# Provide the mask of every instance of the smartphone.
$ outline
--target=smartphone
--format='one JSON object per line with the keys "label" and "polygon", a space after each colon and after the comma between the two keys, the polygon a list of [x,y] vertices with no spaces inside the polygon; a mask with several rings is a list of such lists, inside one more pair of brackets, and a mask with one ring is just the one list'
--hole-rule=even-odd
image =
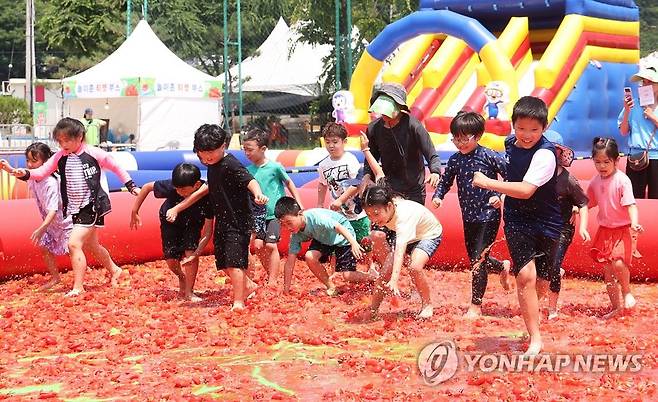
{"label": "smartphone", "polygon": [[631,99],[632,97],[632,91],[630,87],[624,87],[624,93],[625,99]]}

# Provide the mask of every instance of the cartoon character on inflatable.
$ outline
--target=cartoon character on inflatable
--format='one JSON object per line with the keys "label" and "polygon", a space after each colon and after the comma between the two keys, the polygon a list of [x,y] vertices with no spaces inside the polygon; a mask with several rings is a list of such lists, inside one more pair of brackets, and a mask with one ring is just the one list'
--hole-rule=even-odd
{"label": "cartoon character on inflatable", "polygon": [[354,100],[353,95],[348,90],[342,90],[335,93],[332,98],[332,105],[334,109],[332,113],[332,117],[334,118],[336,123],[349,122],[349,117],[351,113],[354,108]]}
{"label": "cartoon character on inflatable", "polygon": [[505,106],[509,101],[509,89],[506,83],[499,81],[491,81],[485,88],[484,94],[486,98],[485,111],[485,115],[488,119],[509,120]]}

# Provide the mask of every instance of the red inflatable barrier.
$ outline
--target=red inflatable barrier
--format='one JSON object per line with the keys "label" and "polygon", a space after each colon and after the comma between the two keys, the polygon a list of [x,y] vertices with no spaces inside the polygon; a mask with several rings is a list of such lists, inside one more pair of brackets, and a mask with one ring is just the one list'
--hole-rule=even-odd
{"label": "red inflatable barrier", "polygon": [[[137,263],[161,259],[162,255],[159,231],[158,212],[160,201],[149,196],[140,211],[144,227],[134,232],[129,229],[130,212],[135,198],[127,193],[113,193],[111,197],[113,210],[106,218],[106,227],[100,231],[100,242],[107,247],[115,261],[120,264]],[[38,225],[40,220],[34,200],[0,201],[1,220],[0,233],[0,278],[7,277],[12,275],[45,272],[43,260],[37,248],[30,243],[29,236]],[[453,191],[446,196],[443,206],[437,210],[430,207],[440,220],[444,230],[443,241],[438,251],[431,261],[431,265],[444,269],[458,267],[462,269],[467,266],[461,219],[456,193]],[[640,219],[645,228],[646,233],[640,236],[639,249],[643,256],[631,269],[633,280],[643,280],[658,281],[658,221],[651,218],[651,211],[658,206],[658,202],[654,200],[639,200]],[[564,266],[568,273],[585,276],[601,276],[601,267],[593,262],[589,256],[589,246],[583,244],[580,239],[575,239],[567,254]],[[299,190],[306,206],[313,206],[317,201],[317,193],[315,188],[307,187]],[[501,257],[507,255],[506,242],[500,241],[493,249],[493,255]],[[593,237],[596,230],[596,214],[599,210],[593,209],[591,216],[589,230]],[[283,255],[287,250],[289,237],[287,233],[283,233],[279,248]],[[70,266],[68,258],[62,256],[58,261],[63,269]],[[427,206],[432,191],[428,188]]]}

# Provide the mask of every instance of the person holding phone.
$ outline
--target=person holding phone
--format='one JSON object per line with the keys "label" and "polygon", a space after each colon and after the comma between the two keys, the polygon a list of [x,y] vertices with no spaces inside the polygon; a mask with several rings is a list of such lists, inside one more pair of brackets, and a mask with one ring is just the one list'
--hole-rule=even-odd
{"label": "person holding phone", "polygon": [[618,119],[618,126],[622,135],[628,137],[629,155],[640,154],[646,151],[649,161],[648,166],[641,170],[633,170],[627,164],[626,173],[631,181],[635,199],[645,198],[658,199],[658,140],[655,136],[658,126],[658,106],[656,102],[658,98],[658,59],[646,63],[636,74],[631,77],[631,81],[640,82],[641,86],[650,86],[653,92],[653,104],[647,104],[635,99],[629,87],[624,88],[624,105]]}

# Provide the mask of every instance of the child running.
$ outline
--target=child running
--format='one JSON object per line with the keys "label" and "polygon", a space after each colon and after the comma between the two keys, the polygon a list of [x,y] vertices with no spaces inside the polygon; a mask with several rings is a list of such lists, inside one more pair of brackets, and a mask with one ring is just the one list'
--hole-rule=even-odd
{"label": "child running", "polygon": [[254,164],[247,166],[247,170],[251,173],[260,186],[264,194],[269,200],[266,205],[266,211],[263,217],[254,216],[256,238],[254,242],[254,246],[264,266],[268,268],[269,276],[268,283],[275,287],[279,276],[280,257],[277,245],[280,238],[280,225],[274,214],[274,209],[277,201],[285,195],[285,187],[301,207],[302,203],[299,193],[294,183],[290,178],[281,164],[267,159],[265,154],[269,143],[269,135],[260,129],[251,129],[243,139],[243,147],[246,157]]}
{"label": "child running", "polygon": [[516,277],[517,292],[522,315],[531,340],[525,355],[532,356],[537,355],[543,347],[539,326],[539,311],[538,300],[548,292],[548,282],[553,276],[555,254],[562,223],[556,188],[557,166],[555,146],[542,135],[548,125],[548,109],[543,100],[529,95],[519,99],[513,108],[512,121],[515,134],[504,141],[508,158],[507,181],[503,182],[488,177],[483,173],[475,172],[473,176],[473,185],[485,189],[499,192],[507,195],[504,207],[504,231],[513,264],[512,272]]}
{"label": "child running", "polygon": [[457,179],[458,197],[462,214],[465,243],[471,267],[472,277],[472,292],[471,303],[464,317],[470,319],[482,316],[481,303],[487,286],[489,273],[499,273],[502,286],[505,290],[509,289],[511,279],[509,275],[510,265],[508,260],[501,261],[489,256],[490,250],[496,239],[501,219],[501,195],[497,192],[472,186],[473,173],[478,171],[493,179],[506,176],[506,163],[498,153],[477,144],[485,130],[485,120],[480,114],[473,112],[459,112],[452,121],[450,127],[453,142],[459,151],[449,158],[446,168],[433,197],[432,202],[435,208],[440,207],[455,178]]}
{"label": "child running", "polygon": [[[417,318],[426,319],[433,315],[433,307],[431,303],[430,288],[424,273],[423,269],[440,245],[442,232],[441,225],[435,216],[425,207],[417,202],[395,197],[388,186],[377,185],[366,188],[362,198],[362,202],[367,215],[373,223],[387,228],[396,233],[394,250],[383,256],[382,270],[376,281],[370,309],[366,313],[366,319],[372,319],[376,317],[386,289],[399,297],[398,282],[403,265],[407,265],[412,280],[421,297],[422,305]],[[375,258],[380,255],[376,253]],[[410,255],[410,259],[405,258]]]}
{"label": "child running", "polygon": [[20,179],[39,181],[44,179],[59,169],[61,176],[62,206],[64,213],[72,217],[73,227],[68,244],[69,252],[74,273],[74,288],[66,294],[67,298],[77,296],[84,292],[84,276],[88,265],[83,249],[88,249],[110,274],[110,284],[114,287],[118,286],[118,281],[122,271],[113,261],[107,250],[99,244],[97,229],[104,227],[104,216],[111,212],[110,198],[101,185],[101,169],[107,169],[115,173],[133,195],[137,195],[139,190],[126,171],[119,166],[107,152],[84,143],[85,131],[81,121],[71,118],[62,118],[53,129],[53,137],[58,143],[61,149],[39,167],[34,169],[14,169],[12,174]]}
{"label": "child running", "polygon": [[556,146],[557,166],[556,189],[560,206],[563,223],[559,236],[555,260],[555,265],[550,283],[548,320],[556,319],[558,315],[557,303],[561,286],[561,281],[564,270],[562,266],[567,250],[573,239],[575,232],[575,221],[576,215],[580,215],[579,234],[584,242],[591,240],[587,230],[588,220],[588,199],[575,177],[571,175],[566,168],[570,166],[574,158],[574,152],[557,139],[552,142]]}
{"label": "child running", "polygon": [[[588,188],[589,208],[599,206],[598,217],[599,227],[593,241],[591,253],[593,259],[597,262],[604,264],[604,276],[607,290],[611,303],[612,311],[605,315],[605,319],[611,318],[622,312],[624,308],[629,309],[635,307],[636,301],[630,290],[630,277],[629,268],[632,264],[633,258],[641,257],[637,251],[637,238],[639,233],[643,231],[643,227],[639,223],[639,215],[633,192],[631,181],[624,173],[617,169],[617,164],[619,156],[618,145],[614,139],[597,137],[593,141],[592,157],[599,175],[593,178]],[[619,296],[620,287],[623,299],[622,303]]]}
{"label": "child running", "polygon": [[[39,181],[33,180],[28,182],[29,192],[35,196],[36,202],[43,221],[30,237],[31,241],[41,249],[46,265],[51,277],[46,283],[41,286],[39,290],[48,290],[60,282],[60,277],[57,267],[55,257],[69,253],[67,244],[73,227],[71,216],[65,216],[62,205],[62,198],[60,192],[59,176],[54,173]],[[28,146],[25,151],[26,162],[28,169],[36,169],[43,165],[53,154],[48,145],[40,142],[36,142]],[[7,161],[0,159],[0,164],[5,171],[10,173],[14,170]]]}
{"label": "child running", "polygon": [[[179,279],[179,298],[193,302],[198,302],[203,300],[194,294],[193,290],[198,268],[198,257],[203,251],[211,237],[212,225],[212,214],[207,196],[203,198],[192,206],[179,214],[173,223],[166,221],[166,212],[199,189],[203,183],[201,179],[201,173],[198,167],[189,163],[180,163],[172,170],[172,176],[170,180],[162,180],[146,183],[142,188],[134,204],[131,215],[130,228],[137,229],[142,225],[139,211],[147,196],[152,192],[156,198],[166,198],[160,208],[159,213],[162,247],[165,260],[168,267]],[[186,268],[184,273],[180,267]]]}
{"label": "child running", "polygon": [[300,206],[292,197],[281,197],[275,207],[275,214],[283,226],[292,233],[289,245],[289,253],[284,268],[284,293],[289,294],[292,278],[293,270],[298,254],[301,250],[301,243],[311,239],[311,243],[305,255],[305,261],[312,272],[327,289],[326,293],[330,296],[337,295],[337,290],[331,278],[322,264],[328,262],[330,257],[333,253],[336,258],[335,272],[341,272],[345,281],[352,282],[371,282],[375,279],[372,275],[356,271],[357,259],[362,258],[363,250],[357,241],[354,230],[345,216],[334,211],[318,208],[302,211]]}
{"label": "child running", "polygon": [[254,294],[257,286],[247,275],[249,252],[249,245],[253,228],[252,197],[256,204],[265,205],[269,199],[261,192],[259,184],[240,162],[232,155],[226,152],[229,136],[221,127],[215,124],[204,124],[196,130],[194,140],[193,149],[202,163],[208,166],[208,183],[185,200],[167,211],[166,219],[171,222],[175,220],[179,212],[188,208],[209,192],[215,220],[214,229],[214,248],[216,269],[226,271],[231,281],[233,292],[233,303],[231,311],[243,311],[245,307],[245,299]]}

